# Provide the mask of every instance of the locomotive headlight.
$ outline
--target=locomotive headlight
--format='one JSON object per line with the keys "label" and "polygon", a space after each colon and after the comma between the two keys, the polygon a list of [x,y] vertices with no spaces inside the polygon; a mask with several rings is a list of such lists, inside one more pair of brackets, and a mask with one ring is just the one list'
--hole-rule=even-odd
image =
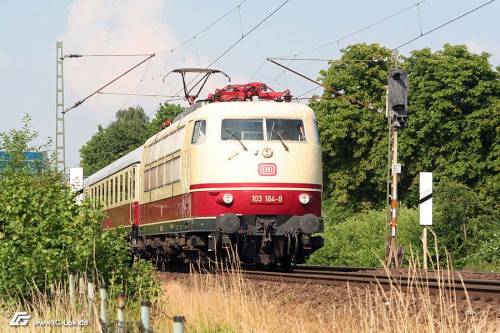
{"label": "locomotive headlight", "polygon": [[222,198],[224,203],[226,204],[230,204],[232,203],[234,199],[232,194],[228,193],[225,193]]}
{"label": "locomotive headlight", "polygon": [[310,195],[306,193],[303,193],[299,195],[299,202],[304,205],[309,203],[310,201]]}

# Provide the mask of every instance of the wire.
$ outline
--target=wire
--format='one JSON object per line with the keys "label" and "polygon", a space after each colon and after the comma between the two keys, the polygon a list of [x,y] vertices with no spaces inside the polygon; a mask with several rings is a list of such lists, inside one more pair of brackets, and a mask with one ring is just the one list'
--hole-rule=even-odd
{"label": "wire", "polygon": [[155,97],[162,97],[171,98],[182,97],[179,95],[169,95],[153,94],[133,93],[112,92],[103,92],[101,91],[97,93],[103,95],[112,95],[131,96],[136,96]]}
{"label": "wire", "polygon": [[242,7],[238,6],[238,13],[240,25],[241,35],[242,36],[244,35],[244,31],[243,26],[241,12],[241,8]]}
{"label": "wire", "polygon": [[[208,68],[216,63],[231,50],[236,46],[246,37],[258,28],[285,5],[291,0],[286,0],[275,9],[269,14],[261,20],[247,32],[241,36],[241,37],[225,50],[218,56],[208,65],[203,69],[208,69]],[[196,80],[201,74],[197,74],[193,79],[189,81],[186,85],[187,86]],[[175,93],[175,95],[179,94],[184,89],[180,89],[179,91]],[[165,101],[168,103],[169,101],[170,100]]]}
{"label": "wire", "polygon": [[420,8],[419,3],[416,8],[417,8],[418,24],[419,22],[420,35],[424,34],[423,33],[421,18]]}
{"label": "wire", "polygon": [[426,1],[427,0],[422,0],[412,5],[391,14],[385,17],[367,25],[351,33],[344,35],[337,39],[320,45],[309,49],[307,49],[298,53],[294,54],[294,56],[298,56],[326,47],[339,42],[355,35],[366,30],[386,21],[415,7]]}
{"label": "wire", "polygon": [[333,59],[329,59],[309,58],[297,58],[278,57],[268,58],[270,59],[275,60],[279,60],[300,61],[314,61],[335,62],[386,62],[389,60],[385,58],[381,59],[355,59],[351,60]]}
{"label": "wire", "polygon": [[323,87],[321,86],[317,86],[301,94],[294,98],[297,99],[301,99],[301,97],[321,88]]}
{"label": "wire", "polygon": [[[133,90],[133,93],[136,93],[139,86],[144,80],[145,76],[148,71],[151,64],[151,60],[150,62],[149,60],[142,74],[140,79],[136,84]],[[121,109],[125,109],[126,105],[127,106],[130,99],[130,97],[127,97],[121,107]]]}
{"label": "wire", "polygon": [[242,0],[238,5],[234,7],[230,10],[202,29],[191,37],[185,40],[173,48],[171,49],[163,50],[156,53],[160,54],[165,53],[170,51],[171,52],[172,52],[183,46],[189,42],[205,32],[215,25],[227,16],[236,10],[239,10],[240,8],[247,0]]}
{"label": "wire", "polygon": [[[368,29],[386,21],[400,14],[409,10],[414,7],[419,5],[428,0],[422,0],[414,4],[391,14],[381,19],[367,25],[355,31],[345,35],[337,39],[303,51],[293,54],[293,58],[331,45],[337,43],[340,50],[340,41],[344,40]],[[286,72],[283,70],[278,73],[272,80],[274,82]],[[253,74],[256,75],[260,71],[261,67]],[[290,63],[286,64],[290,66]]]}
{"label": "wire", "polygon": [[71,58],[90,57],[135,57],[144,56],[148,56],[151,54],[65,54],[64,56],[59,59],[63,60],[67,58]]}
{"label": "wire", "polygon": [[133,70],[141,65],[155,56],[154,52],[153,54],[151,54],[145,59],[140,62],[127,70],[123,73],[113,79],[84,98],[78,101],[72,106],[71,107],[66,109],[62,112],[63,114],[79,106],[85,102],[87,100],[98,93],[103,89],[110,85]]}
{"label": "wire", "polygon": [[368,104],[360,101],[350,96],[346,95],[343,90],[337,90],[331,87],[328,87],[321,83],[315,80],[310,78],[305,75],[298,72],[269,58],[267,60],[299,76],[324,88],[324,90],[334,94],[332,97],[337,97],[344,98],[353,104],[355,104],[377,112],[382,113],[382,110],[376,108],[370,103]]}
{"label": "wire", "polygon": [[439,29],[466,16],[496,1],[497,0],[491,0],[489,1],[484,3],[472,9],[467,12],[460,15],[436,27],[420,35],[415,37],[392,49],[392,51],[396,50],[413,42],[418,39]]}
{"label": "wire", "polygon": [[265,58],[258,68],[253,74],[250,79],[250,81],[254,81],[253,80],[257,74],[267,62],[267,58],[266,60]]}

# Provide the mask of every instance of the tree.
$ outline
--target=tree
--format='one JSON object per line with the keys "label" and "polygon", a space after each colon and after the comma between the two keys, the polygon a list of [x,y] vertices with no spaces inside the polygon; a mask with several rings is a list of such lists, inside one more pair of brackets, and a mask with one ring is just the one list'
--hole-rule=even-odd
{"label": "tree", "polygon": [[[323,161],[324,181],[328,196],[341,205],[379,204],[385,196],[385,179],[387,160],[387,128],[384,115],[365,108],[354,105],[344,98],[324,99],[310,104],[317,114],[323,152]],[[389,64],[382,59],[390,58],[390,50],[375,44],[357,44],[345,48],[340,62],[331,62],[329,68],[320,72],[320,79],[325,86],[338,90],[343,90],[345,94],[367,103],[371,103],[378,108],[385,108],[385,89]],[[322,97],[329,98],[333,96],[332,92],[326,90]],[[368,59],[373,59],[373,61],[364,61]]]}
{"label": "tree", "polygon": [[488,63],[489,54],[484,53],[480,55],[470,53],[464,45],[453,46],[446,43],[442,49],[433,53],[428,49],[413,51],[411,56],[404,62],[410,74],[409,115],[409,126],[401,134],[401,157],[404,167],[404,172],[401,182],[401,187],[409,191],[411,202],[416,203],[418,183],[418,171],[434,171],[436,182],[445,177],[464,184],[471,188],[488,196],[499,198],[500,143],[498,133],[500,126],[500,73]]}
{"label": "tree", "polygon": [[163,103],[156,112],[155,116],[150,122],[141,106],[131,107],[125,110],[119,110],[116,114],[116,120],[112,122],[104,129],[100,124],[97,132],[92,136],[90,140],[85,143],[80,150],[81,160],[81,165],[84,170],[84,176],[88,176],[104,167],[145,143],[146,140],[160,130],[162,125],[165,120],[173,120],[183,109],[178,105]]}
{"label": "tree", "polygon": [[[470,53],[464,45],[453,46],[446,44],[443,49],[433,53],[428,49],[412,52],[411,56],[399,63],[409,71],[409,109],[408,128],[400,131],[399,144],[400,161],[403,167],[400,185],[400,197],[410,206],[417,205],[418,175],[419,171],[434,171],[436,182],[445,177],[465,184],[478,192],[484,192],[484,197],[493,196],[498,203],[499,185],[500,148],[498,132],[500,125],[500,77],[498,71],[489,64],[487,54],[478,55]],[[356,205],[382,205],[386,190],[387,149],[387,123],[384,115],[356,106],[341,98],[310,103],[317,113],[323,149],[324,173],[327,195],[340,204],[356,203]],[[391,55],[389,50],[377,44],[357,44],[345,48],[340,62],[332,62],[327,70],[320,72],[322,83],[338,90],[343,89],[347,95],[385,110],[385,88],[389,63],[376,59],[388,59]],[[326,91],[323,97],[332,97],[331,93]]]}
{"label": "tree", "polygon": [[81,165],[84,170],[84,175],[88,176],[128,153],[143,144],[149,136],[148,118],[141,107],[130,107],[125,110],[119,110],[116,114],[116,120],[111,123],[105,128],[99,125],[97,133],[93,135],[89,141],[83,145],[80,150],[81,158]]}
{"label": "tree", "polygon": [[161,128],[163,123],[167,120],[173,121],[177,115],[183,111],[183,109],[180,105],[176,105],[164,103],[165,104],[160,104],[159,108],[156,112],[155,117],[150,122],[148,126],[149,130],[149,135],[151,136],[158,132]]}

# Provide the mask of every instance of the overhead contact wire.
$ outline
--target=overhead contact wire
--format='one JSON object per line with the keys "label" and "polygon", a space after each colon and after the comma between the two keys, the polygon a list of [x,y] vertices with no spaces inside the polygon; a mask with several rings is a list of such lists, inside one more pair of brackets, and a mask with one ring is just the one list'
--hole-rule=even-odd
{"label": "overhead contact wire", "polygon": [[[286,0],[269,14],[260,21],[247,32],[241,36],[241,37],[225,50],[218,56],[209,64],[204,68],[207,69],[216,63],[236,46],[245,38],[254,31],[258,28],[272,16],[277,12],[291,0]],[[187,86],[194,82],[200,75],[201,74],[197,74],[193,79],[189,81],[186,85]],[[184,89],[180,89],[179,91],[175,93],[175,95],[179,94]],[[170,100],[166,101],[169,102]]]}
{"label": "overhead contact wire", "polygon": [[398,46],[391,50],[394,51],[415,41],[421,38],[426,35],[427,35],[448,25],[474,12],[496,1],[497,0],[491,0],[489,1],[484,3],[448,21],[420,35],[413,38]]}

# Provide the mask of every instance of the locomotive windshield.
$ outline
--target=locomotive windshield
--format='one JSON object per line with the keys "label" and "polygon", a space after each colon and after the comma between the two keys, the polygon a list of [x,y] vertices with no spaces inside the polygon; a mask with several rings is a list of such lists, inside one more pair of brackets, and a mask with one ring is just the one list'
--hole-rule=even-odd
{"label": "locomotive windshield", "polygon": [[288,119],[266,119],[266,134],[267,140],[273,140],[296,141],[304,141],[306,140],[303,122],[302,120]]}
{"label": "locomotive windshield", "polygon": [[[222,140],[264,140],[263,127],[263,119],[224,119],[222,122],[222,131],[221,136]],[[275,141],[306,141],[304,126],[303,121],[299,119],[265,119],[266,125],[266,135],[265,140]]]}
{"label": "locomotive windshield", "polygon": [[263,129],[263,123],[262,119],[224,119],[222,122],[222,140],[264,140]]}

